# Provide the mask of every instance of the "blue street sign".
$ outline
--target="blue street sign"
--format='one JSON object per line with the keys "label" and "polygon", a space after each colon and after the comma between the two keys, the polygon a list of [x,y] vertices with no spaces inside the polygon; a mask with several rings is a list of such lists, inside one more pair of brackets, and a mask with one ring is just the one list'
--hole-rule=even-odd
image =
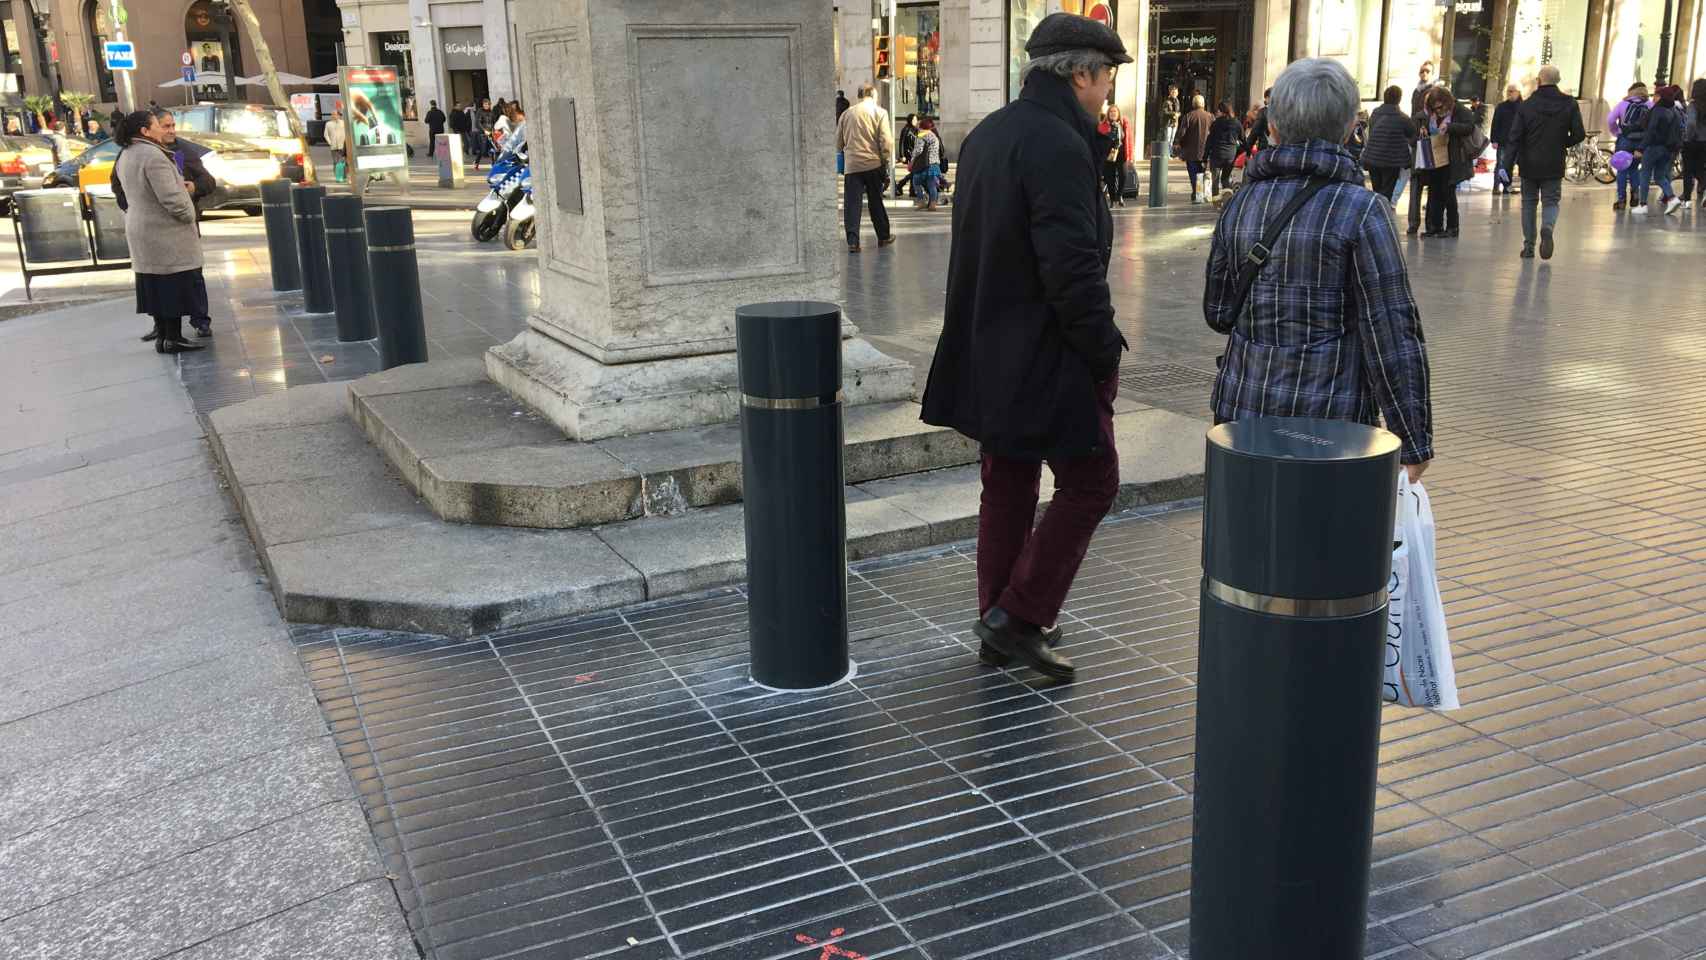
{"label": "blue street sign", "polygon": [[105,42],[103,50],[106,65],[109,70],[134,70],[136,65],[135,45],[128,41]]}
{"label": "blue street sign", "polygon": [[197,78],[196,69],[192,66],[184,66],[181,70],[183,80],[188,83],[194,83]]}

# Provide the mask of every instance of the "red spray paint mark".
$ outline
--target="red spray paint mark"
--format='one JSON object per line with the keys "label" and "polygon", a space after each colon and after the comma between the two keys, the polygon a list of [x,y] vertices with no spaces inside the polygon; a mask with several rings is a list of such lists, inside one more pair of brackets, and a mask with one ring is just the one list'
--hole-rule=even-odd
{"label": "red spray paint mark", "polygon": [[[865,960],[864,955],[848,950],[833,944],[825,944],[818,960],[832,960],[838,956],[847,960]],[[819,940],[804,934],[795,934],[796,941],[808,945],[818,945]],[[841,937],[845,932],[845,928],[834,928],[829,933],[829,938]]]}
{"label": "red spray paint mark", "polygon": [[589,673],[575,676],[576,683],[585,683],[594,681],[596,675]]}

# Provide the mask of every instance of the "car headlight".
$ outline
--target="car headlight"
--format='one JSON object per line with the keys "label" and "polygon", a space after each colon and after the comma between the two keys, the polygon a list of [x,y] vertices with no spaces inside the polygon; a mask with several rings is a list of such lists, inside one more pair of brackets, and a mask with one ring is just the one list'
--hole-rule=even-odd
{"label": "car headlight", "polygon": [[204,169],[221,184],[227,180],[228,169],[224,160],[216,151],[210,150],[200,158]]}

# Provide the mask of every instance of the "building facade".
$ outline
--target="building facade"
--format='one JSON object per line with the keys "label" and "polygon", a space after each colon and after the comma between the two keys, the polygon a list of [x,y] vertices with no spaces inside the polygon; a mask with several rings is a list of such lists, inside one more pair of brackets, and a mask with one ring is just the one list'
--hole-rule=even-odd
{"label": "building facade", "polygon": [[404,92],[405,112],[417,138],[424,136],[424,127],[418,125],[434,100],[445,110],[482,99],[515,99],[517,92],[514,29],[509,0],[466,0],[462,2],[432,2],[428,0],[341,0],[343,41],[349,61],[396,66]]}
{"label": "building facade", "polygon": [[1359,83],[1371,107],[1390,83],[1411,90],[1425,61],[1459,98],[1486,97],[1495,41],[1511,22],[1511,80],[1530,91],[1539,65],[1550,62],[1561,68],[1564,90],[1580,99],[1588,129],[1602,129],[1606,114],[1633,81],[1665,78],[1684,87],[1706,70],[1701,28],[1702,0],[1330,0],[842,0],[837,5],[839,86],[849,91],[874,78],[885,106],[898,116],[917,112],[937,118],[951,148],[980,119],[1017,95],[1025,42],[1036,22],[1061,9],[1098,18],[1116,28],[1136,61],[1120,70],[1113,99],[1128,118],[1141,118],[1144,142],[1156,140],[1159,128],[1157,103],[1171,84],[1187,99],[1199,92],[1211,106],[1225,99],[1241,112],[1261,101],[1262,93],[1292,59],[1318,55],[1342,60]]}
{"label": "building facade", "polygon": [[[102,45],[118,37],[118,5],[111,0],[0,0],[0,39],[4,44],[4,73],[0,75],[0,101],[15,108],[26,95],[52,95],[63,91],[90,92],[104,111],[121,104],[127,109],[154,101],[166,106],[194,100],[265,100],[265,87],[237,84],[239,78],[260,72],[252,43],[221,0],[128,0],[124,5],[124,38],[136,44],[137,68],[130,72],[131,99],[125,99],[122,77],[106,69]],[[337,66],[338,14],[334,0],[250,0],[279,70],[307,77],[333,72]],[[186,56],[197,78],[193,86],[182,85]]]}

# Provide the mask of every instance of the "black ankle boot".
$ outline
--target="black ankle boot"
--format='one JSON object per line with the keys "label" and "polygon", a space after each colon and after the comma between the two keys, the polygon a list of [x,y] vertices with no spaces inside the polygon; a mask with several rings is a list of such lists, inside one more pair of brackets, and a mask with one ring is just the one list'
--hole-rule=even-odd
{"label": "black ankle boot", "polygon": [[181,317],[160,321],[160,335],[156,343],[157,351],[164,353],[178,353],[204,350],[204,345],[187,341],[183,338]]}

